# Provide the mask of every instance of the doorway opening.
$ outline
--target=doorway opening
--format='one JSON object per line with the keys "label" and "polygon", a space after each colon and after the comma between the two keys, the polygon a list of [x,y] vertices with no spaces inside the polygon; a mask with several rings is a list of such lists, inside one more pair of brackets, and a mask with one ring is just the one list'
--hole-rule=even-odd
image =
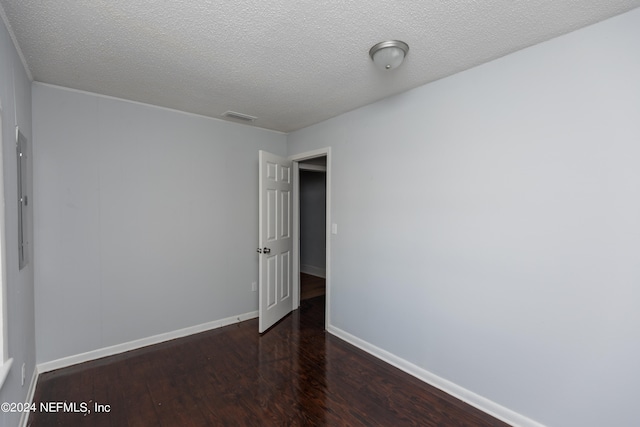
{"label": "doorway opening", "polygon": [[329,325],[330,285],[330,242],[329,233],[331,225],[330,219],[331,163],[330,147],[290,157],[293,162],[294,181],[293,212],[294,227],[293,252],[293,297],[294,309],[299,308],[302,301],[306,301],[324,296],[325,302],[325,328]]}
{"label": "doorway opening", "polygon": [[300,301],[326,295],[326,161],[326,156],[322,156],[298,162],[299,176],[299,229],[300,251],[299,255],[300,263]]}

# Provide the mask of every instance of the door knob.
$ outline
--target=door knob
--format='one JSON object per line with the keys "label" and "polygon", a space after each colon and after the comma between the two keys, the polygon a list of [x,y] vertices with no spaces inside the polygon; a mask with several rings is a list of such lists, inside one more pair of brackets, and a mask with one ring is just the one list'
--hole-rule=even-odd
{"label": "door knob", "polygon": [[271,251],[271,249],[266,247],[264,248],[263,249],[263,253],[265,254],[269,254]]}

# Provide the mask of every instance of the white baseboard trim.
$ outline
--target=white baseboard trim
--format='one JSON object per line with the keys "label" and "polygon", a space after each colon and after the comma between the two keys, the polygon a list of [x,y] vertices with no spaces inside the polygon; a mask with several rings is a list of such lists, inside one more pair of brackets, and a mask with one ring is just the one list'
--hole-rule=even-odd
{"label": "white baseboard trim", "polygon": [[393,354],[329,324],[327,331],[339,338],[384,361],[464,402],[494,417],[515,427],[546,427],[535,421],[509,409],[430,372]]}
{"label": "white baseboard trim", "polygon": [[161,334],[99,349],[38,364],[37,369],[39,373],[43,373],[67,367],[73,365],[101,358],[114,355],[163,342],[230,325],[258,317],[258,310],[230,317]]}
{"label": "white baseboard trim", "polygon": [[[25,403],[32,404],[34,396],[38,378],[39,374],[37,366],[35,367],[32,375],[29,387],[26,398]],[[27,427],[30,412],[28,411],[22,413],[19,424],[17,424],[21,427]]]}
{"label": "white baseboard trim", "polygon": [[1,388],[5,381],[11,368],[13,362],[13,358],[9,358],[9,359],[3,362],[0,366],[0,388]]}
{"label": "white baseboard trim", "polygon": [[300,272],[307,274],[309,274],[317,277],[326,278],[326,270],[325,268],[308,265],[302,265],[304,264],[300,265]]}

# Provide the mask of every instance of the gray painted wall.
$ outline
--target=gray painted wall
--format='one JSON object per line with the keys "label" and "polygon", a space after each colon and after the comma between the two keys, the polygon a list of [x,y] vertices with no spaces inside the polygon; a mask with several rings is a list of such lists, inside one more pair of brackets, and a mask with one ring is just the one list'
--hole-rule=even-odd
{"label": "gray painted wall", "polygon": [[326,230],[326,174],[322,172],[300,171],[300,260],[301,270],[313,274],[318,274],[326,268],[326,242],[325,238]]}
{"label": "gray painted wall", "polygon": [[549,426],[640,425],[636,399],[640,373],[640,149],[640,9],[628,13],[288,135],[289,156],[325,146],[332,146],[332,218],[340,232],[332,237],[331,318],[335,326],[491,400]]}
{"label": "gray painted wall", "polygon": [[[13,360],[13,365],[5,382],[0,391],[0,402],[25,402],[31,379],[35,371],[34,283],[33,272],[33,245],[29,249],[29,256],[32,261],[20,272],[18,266],[17,232],[18,222],[15,126],[18,125],[28,141],[28,159],[31,159],[31,85],[3,22],[0,19],[0,103],[2,107],[3,141],[2,153],[5,202],[6,262],[8,354]],[[17,425],[21,414],[0,412],[0,425],[5,426]],[[33,220],[32,215],[27,222],[26,232],[29,240],[33,242]],[[26,370],[26,384],[21,386],[21,367],[24,362]],[[28,182],[28,187],[32,187],[32,183]]]}
{"label": "gray painted wall", "polygon": [[33,88],[35,194],[37,203],[35,223],[36,241],[36,335],[39,363],[131,341],[257,310],[257,293],[251,291],[251,283],[257,280],[258,259],[255,250],[258,231],[258,150],[263,149],[283,156],[286,150],[286,135],[275,132],[36,83]]}

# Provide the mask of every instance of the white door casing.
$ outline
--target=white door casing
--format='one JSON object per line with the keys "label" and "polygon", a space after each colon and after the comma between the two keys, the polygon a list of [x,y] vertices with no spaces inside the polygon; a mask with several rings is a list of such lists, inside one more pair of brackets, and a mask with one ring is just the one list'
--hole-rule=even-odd
{"label": "white door casing", "polygon": [[260,150],[259,155],[259,310],[259,332],[263,333],[287,314],[293,310],[292,285],[292,249],[293,245],[292,212],[292,200],[293,180],[292,161],[288,160],[267,152]]}
{"label": "white door casing", "polygon": [[326,256],[325,281],[326,285],[325,308],[325,328],[328,330],[331,323],[330,319],[331,291],[332,287],[331,282],[331,264],[332,231],[331,201],[332,177],[332,160],[331,147],[323,148],[293,155],[288,158],[293,161],[294,184],[293,203],[293,285],[294,309],[299,308],[300,298],[300,266],[299,262],[300,256],[300,219],[299,168],[300,162],[319,157],[326,157],[326,222],[325,226],[326,244]]}

